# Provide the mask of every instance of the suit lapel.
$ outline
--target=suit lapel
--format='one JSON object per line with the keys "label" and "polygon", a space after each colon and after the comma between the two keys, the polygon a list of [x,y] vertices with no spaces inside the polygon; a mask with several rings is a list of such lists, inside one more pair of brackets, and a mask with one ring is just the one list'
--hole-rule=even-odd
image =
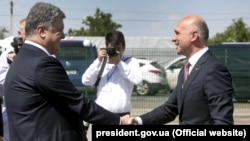
{"label": "suit lapel", "polygon": [[[211,56],[211,52],[209,50],[204,54],[202,55],[193,68],[190,73],[188,77],[188,78],[183,86],[181,91],[180,92],[180,97],[179,95],[180,99],[179,98],[180,102],[180,109],[181,107],[180,111],[182,111],[183,105],[184,100],[187,95],[191,95],[191,93],[188,93],[189,91],[190,86],[189,88],[190,84],[191,85],[193,81],[195,81],[196,76],[197,76],[202,68],[203,65],[206,61],[209,56]],[[182,72],[181,76],[178,81],[180,81],[182,84],[183,80],[184,72],[182,68],[181,74]]]}

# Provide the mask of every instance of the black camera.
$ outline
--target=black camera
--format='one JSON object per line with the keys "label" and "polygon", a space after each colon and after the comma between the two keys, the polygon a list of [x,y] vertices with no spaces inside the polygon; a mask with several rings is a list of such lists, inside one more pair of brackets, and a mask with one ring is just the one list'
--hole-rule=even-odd
{"label": "black camera", "polygon": [[114,57],[118,55],[117,53],[117,49],[114,47],[110,47],[106,48],[107,53],[109,56],[110,57]]}
{"label": "black camera", "polygon": [[14,52],[17,54],[19,51],[19,47],[23,45],[23,39],[20,37],[14,37],[13,40],[13,42],[11,42],[11,46],[14,47]]}

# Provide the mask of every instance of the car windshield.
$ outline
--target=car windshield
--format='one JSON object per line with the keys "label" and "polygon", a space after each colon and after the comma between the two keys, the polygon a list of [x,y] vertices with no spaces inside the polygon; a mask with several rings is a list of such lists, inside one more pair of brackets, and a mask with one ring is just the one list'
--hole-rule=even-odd
{"label": "car windshield", "polygon": [[150,64],[155,67],[159,69],[163,69],[162,68],[157,62],[151,62]]}

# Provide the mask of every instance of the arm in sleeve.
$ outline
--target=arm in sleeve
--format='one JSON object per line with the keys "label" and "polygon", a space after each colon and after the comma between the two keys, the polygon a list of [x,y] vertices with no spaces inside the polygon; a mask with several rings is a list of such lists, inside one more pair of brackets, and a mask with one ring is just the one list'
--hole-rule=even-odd
{"label": "arm in sleeve", "polygon": [[154,124],[155,125],[160,125],[165,124],[174,120],[179,113],[178,114],[177,97],[177,92],[174,90],[172,94],[170,96],[166,102],[150,111],[151,112],[148,112],[139,116],[142,119],[137,119],[139,123],[139,125],[141,121],[141,124],[146,125]]}
{"label": "arm in sleeve", "polygon": [[222,65],[217,63],[217,64],[210,68],[210,72],[206,77],[207,82],[205,85],[204,90],[206,95],[208,99],[209,106],[211,118],[213,119],[213,123],[218,125],[229,124],[233,124],[233,108],[234,110],[233,101],[233,92],[232,79],[230,74],[226,67]]}
{"label": "arm in sleeve", "polygon": [[82,83],[85,85],[90,86],[94,85],[96,80],[97,80],[97,76],[99,72],[100,68],[102,64],[99,60],[100,59],[96,59],[87,69],[82,76]]}
{"label": "arm in sleeve", "polygon": [[127,79],[134,84],[136,84],[136,85],[141,83],[142,81],[142,76],[139,64],[136,58],[130,58],[130,59],[124,62],[125,61],[120,61],[117,65],[118,68],[123,77]]}

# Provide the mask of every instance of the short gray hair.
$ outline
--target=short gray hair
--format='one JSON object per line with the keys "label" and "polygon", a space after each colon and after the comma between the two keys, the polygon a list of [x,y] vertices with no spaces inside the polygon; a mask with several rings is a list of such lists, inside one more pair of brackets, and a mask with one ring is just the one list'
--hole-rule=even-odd
{"label": "short gray hair", "polygon": [[28,15],[26,19],[26,25],[25,32],[26,36],[29,36],[34,34],[36,29],[38,25],[42,25],[48,28],[53,26],[58,19],[63,19],[66,17],[63,11],[59,8],[49,3],[39,2],[38,2],[31,8]]}

